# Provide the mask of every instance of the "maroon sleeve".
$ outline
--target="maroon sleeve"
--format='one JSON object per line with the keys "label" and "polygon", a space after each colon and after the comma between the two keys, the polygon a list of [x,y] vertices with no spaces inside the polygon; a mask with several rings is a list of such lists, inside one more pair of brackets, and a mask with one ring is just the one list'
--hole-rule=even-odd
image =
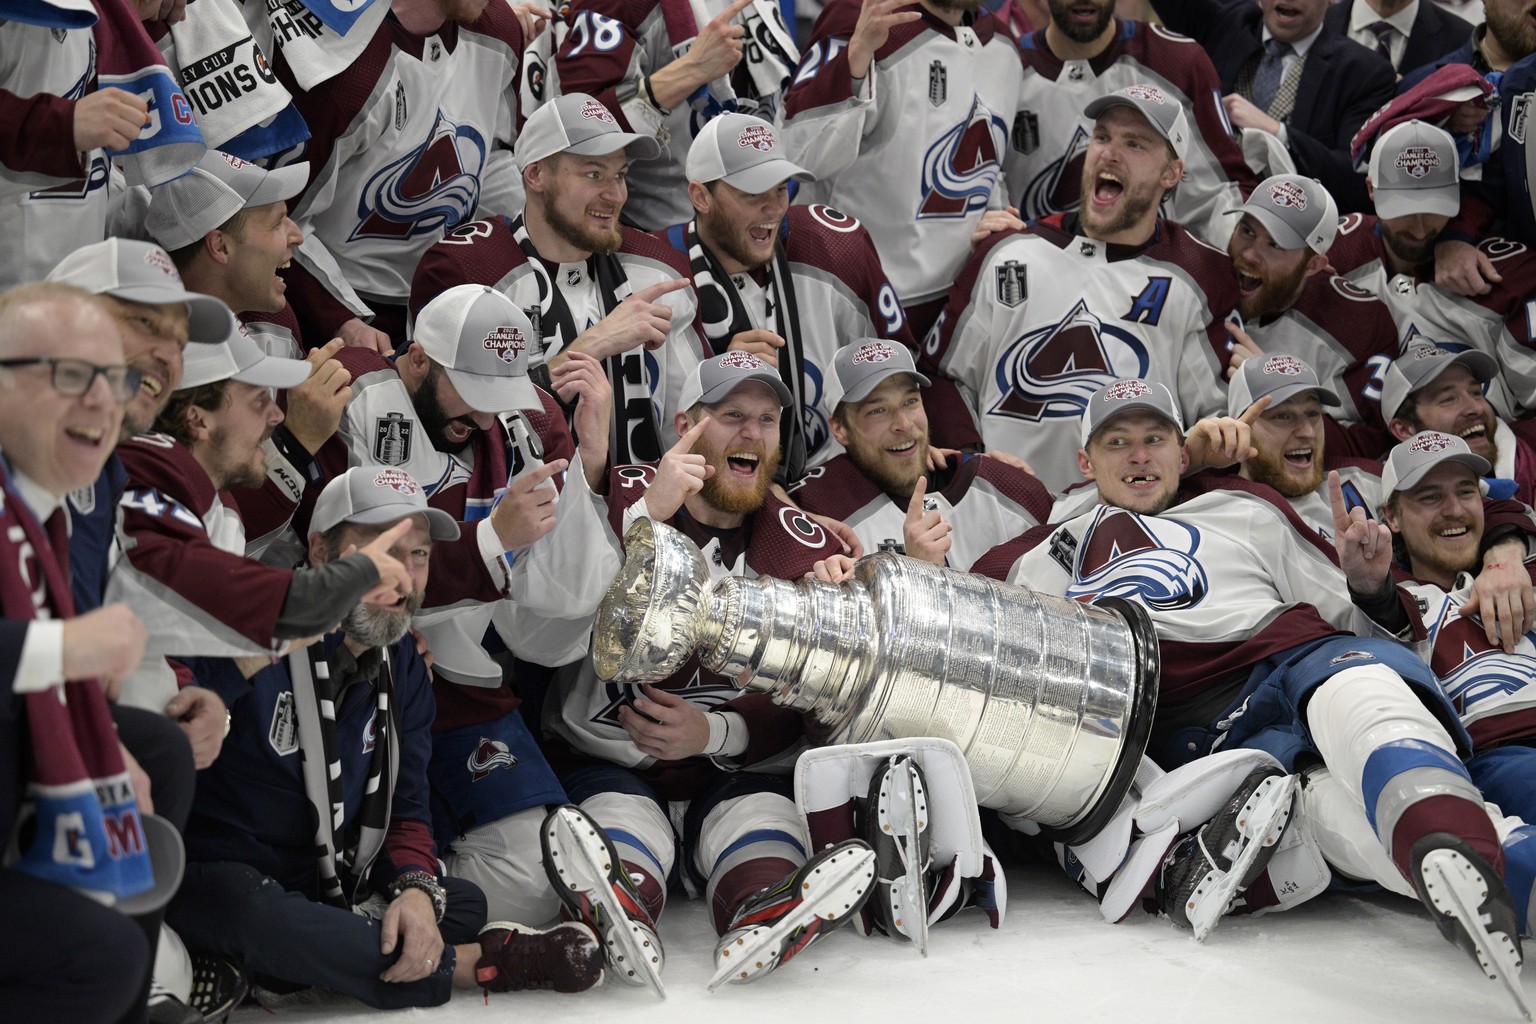
{"label": "maroon sleeve", "polygon": [[1056,530],[1057,526],[1044,524],[1032,528],[1019,536],[994,547],[980,557],[972,566],[970,571],[996,580],[1006,582],[1019,558],[1045,540]]}
{"label": "maroon sleeve", "polygon": [[62,178],[75,178],[87,173],[80,153],[73,148],[75,101],[51,94],[42,93],[23,99],[8,91],[0,91],[0,155],[0,164],[19,172],[42,174]]}
{"label": "maroon sleeve", "polygon": [[514,268],[527,261],[504,218],[470,221],[458,227],[427,249],[417,266],[412,281],[409,303],[412,316],[417,315],[424,306],[444,291],[461,284],[479,284],[494,286]]}
{"label": "maroon sleeve", "polygon": [[626,130],[633,130],[622,111],[615,89],[626,77],[639,38],[640,26],[658,5],[657,0],[574,0],[567,15],[569,31],[554,60],[562,93],[585,92],[605,105]]}
{"label": "maroon sleeve", "polygon": [[[846,44],[853,34],[861,9],[860,0],[833,0],[822,10],[813,27],[791,85],[785,96],[784,113],[786,124],[801,112],[848,101],[853,97],[853,84],[849,68]],[[893,42],[905,43],[922,30],[922,20],[914,24],[893,29],[887,42],[876,54],[876,59],[888,52]]]}
{"label": "maroon sleeve", "polygon": [[1337,235],[1327,254],[1329,262],[1338,274],[1345,275],[1358,268],[1381,257],[1376,216],[1351,213],[1341,219]]}
{"label": "maroon sleeve", "polygon": [[118,450],[129,480],[118,510],[124,557],[134,568],[167,587],[204,614],[262,647],[271,646],[293,571],[271,567],[253,559],[220,550],[210,541],[200,516],[213,502],[213,485],[185,448],[163,435],[141,435],[119,446]]}
{"label": "maroon sleeve", "polygon": [[1368,459],[1378,459],[1395,444],[1396,440],[1381,423],[1379,413],[1374,422],[1341,424],[1325,412],[1323,417],[1324,449],[1329,457],[1346,456]]}

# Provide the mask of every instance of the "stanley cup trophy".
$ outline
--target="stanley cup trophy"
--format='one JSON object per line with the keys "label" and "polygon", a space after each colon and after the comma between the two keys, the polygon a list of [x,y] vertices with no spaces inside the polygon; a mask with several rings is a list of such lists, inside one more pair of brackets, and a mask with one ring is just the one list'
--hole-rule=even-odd
{"label": "stanley cup trophy", "polygon": [[979,803],[1038,823],[1057,841],[1079,843],[1101,830],[1129,788],[1146,744],[1156,700],[1159,654],[1151,623],[1139,605],[1113,598],[1092,606],[884,552],[861,559],[851,580],[835,585],[813,580],[727,577],[713,583],[698,549],[677,530],[641,518],[626,533],[626,562],[603,599],[594,632],[595,671],[603,680],[638,683],[666,678],[696,652],[703,665],[814,719],[834,744],[929,736],[952,740],[966,755]]}

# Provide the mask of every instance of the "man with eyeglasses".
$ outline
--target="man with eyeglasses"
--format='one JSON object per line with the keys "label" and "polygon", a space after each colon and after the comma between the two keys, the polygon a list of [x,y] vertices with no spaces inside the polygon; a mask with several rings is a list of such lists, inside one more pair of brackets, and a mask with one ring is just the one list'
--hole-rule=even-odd
{"label": "man with eyeglasses", "polygon": [[[162,915],[151,897],[131,924],[132,900],[153,884],[152,872],[107,838],[114,829],[142,844],[142,816],[154,812],[185,821],[194,776],[187,741],[163,715],[107,705],[144,649],[145,629],[130,607],[120,603],[76,615],[67,583],[68,492],[95,479],[112,450],[139,371],[123,363],[123,343],[107,312],[84,291],[59,285],[29,285],[0,296],[0,447],[3,451],[0,546],[9,550],[0,561],[0,649],[0,840],[8,841],[18,820],[23,787],[38,825],[17,862],[0,869],[0,903],[27,927],[0,930],[0,1020],[118,1021],[142,1017],[148,994],[150,961]],[[132,752],[155,751],[147,776]],[[109,893],[108,905],[82,894],[81,889]],[[54,843],[71,819],[73,843]]]}

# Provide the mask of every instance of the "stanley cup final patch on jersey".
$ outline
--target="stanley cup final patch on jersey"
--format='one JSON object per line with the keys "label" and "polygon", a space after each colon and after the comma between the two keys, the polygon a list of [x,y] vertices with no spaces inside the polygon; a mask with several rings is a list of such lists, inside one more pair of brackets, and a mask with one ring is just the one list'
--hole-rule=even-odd
{"label": "stanley cup final patch on jersey", "polygon": [[1040,142],[1039,123],[1038,115],[1030,111],[1022,110],[1015,115],[1010,136],[1010,145],[1014,150],[1023,154],[1030,154],[1038,148]]}
{"label": "stanley cup final patch on jersey", "polygon": [[931,105],[935,107],[942,107],[947,99],[947,69],[942,61],[935,60],[930,63],[928,99]]}
{"label": "stanley cup final patch on jersey", "polygon": [[1515,97],[1510,107],[1509,119],[1506,134],[1519,144],[1525,144],[1528,119],[1532,101],[1536,96],[1536,92],[1526,92]]}
{"label": "stanley cup final patch on jersey", "polygon": [[391,412],[376,419],[375,439],[373,449],[374,460],[378,463],[391,466],[403,465],[409,462],[414,421],[406,418],[401,412]]}
{"label": "stanley cup final patch on jersey", "polygon": [[996,267],[997,298],[1000,304],[1007,307],[1016,307],[1025,302],[1028,296],[1027,283],[1027,267],[1015,260],[1009,260]]}
{"label": "stanley cup final patch on jersey", "polygon": [[298,749],[298,730],[294,694],[290,690],[278,694],[269,731],[269,742],[276,753],[280,756],[287,756]]}

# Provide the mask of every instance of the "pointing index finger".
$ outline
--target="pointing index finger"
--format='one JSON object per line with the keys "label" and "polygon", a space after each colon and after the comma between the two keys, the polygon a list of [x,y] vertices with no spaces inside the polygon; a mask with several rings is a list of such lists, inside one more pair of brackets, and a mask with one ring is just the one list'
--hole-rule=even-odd
{"label": "pointing index finger", "polygon": [[640,301],[653,302],[661,296],[677,291],[689,286],[689,282],[685,277],[653,283],[633,293],[632,297]]}
{"label": "pointing index finger", "polygon": [[1251,404],[1247,410],[1239,417],[1240,421],[1251,426],[1259,419],[1264,411],[1269,407],[1273,400],[1273,395],[1265,395]]}
{"label": "pointing index finger", "polygon": [[923,504],[926,491],[926,476],[920,475],[917,480],[910,500],[907,509],[906,517],[909,521],[920,518],[923,514]]}
{"label": "pointing index finger", "polygon": [[754,1],[752,0],[736,0],[719,15],[713,20],[721,23],[730,22],[742,11]]}
{"label": "pointing index finger", "polygon": [[677,443],[673,446],[672,451],[681,454],[688,454],[707,427],[712,421],[711,417],[706,414],[686,432],[681,435]]}

